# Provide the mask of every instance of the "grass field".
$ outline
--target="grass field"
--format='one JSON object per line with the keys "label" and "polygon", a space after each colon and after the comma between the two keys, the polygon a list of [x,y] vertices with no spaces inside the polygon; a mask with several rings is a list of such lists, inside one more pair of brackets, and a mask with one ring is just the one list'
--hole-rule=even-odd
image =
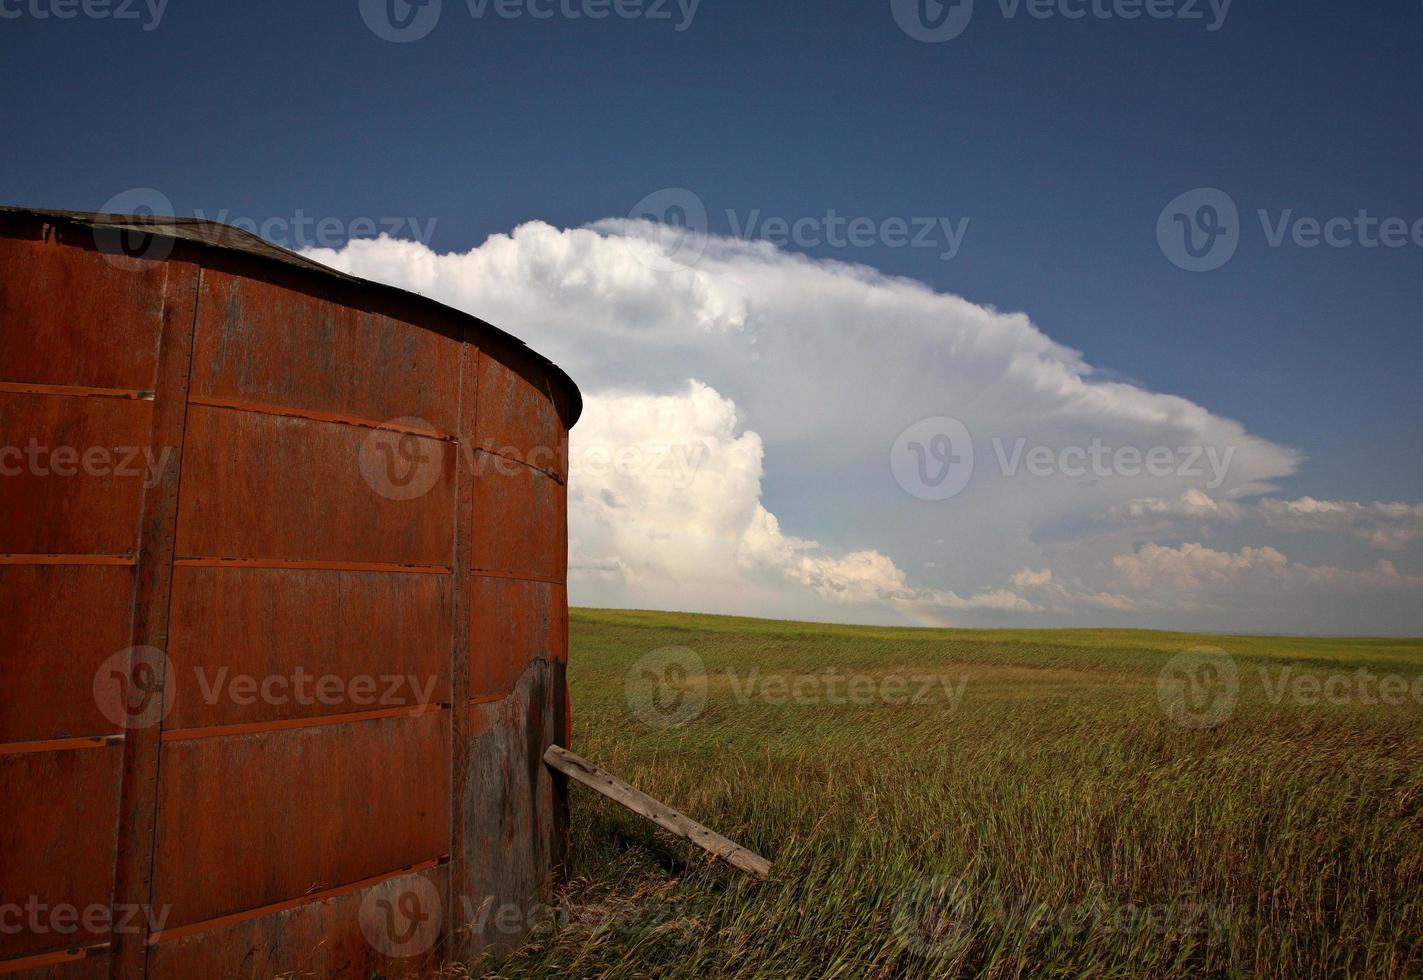
{"label": "grass field", "polygon": [[[1423,641],[1213,637],[1130,631],[951,631],[845,627],[660,613],[575,610],[571,618],[572,749],[775,862],[772,880],[753,882],[582,787],[573,788],[574,861],[555,925],[498,970],[505,976],[751,977],[1044,976],[1406,976],[1423,969]],[[1179,657],[1204,644],[1226,652]]]}

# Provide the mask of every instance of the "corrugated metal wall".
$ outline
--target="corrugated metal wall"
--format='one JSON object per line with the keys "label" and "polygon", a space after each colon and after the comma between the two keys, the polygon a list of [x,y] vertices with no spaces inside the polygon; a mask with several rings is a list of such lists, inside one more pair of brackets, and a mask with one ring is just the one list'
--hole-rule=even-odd
{"label": "corrugated metal wall", "polygon": [[[135,476],[23,464],[0,478],[0,862],[0,968],[50,976],[196,976],[396,972],[519,940],[521,919],[546,894],[566,843],[566,799],[539,760],[547,743],[566,740],[566,421],[568,401],[544,367],[460,314],[243,255],[178,241],[167,261],[119,259],[95,250],[91,228],[12,215],[0,220],[0,446],[121,452],[139,446],[167,464],[155,480],[143,459]],[[66,934],[54,926],[55,908],[112,909],[116,920]],[[291,679],[335,677],[323,697],[296,697]],[[278,679],[281,695],[240,690],[237,678]]]}

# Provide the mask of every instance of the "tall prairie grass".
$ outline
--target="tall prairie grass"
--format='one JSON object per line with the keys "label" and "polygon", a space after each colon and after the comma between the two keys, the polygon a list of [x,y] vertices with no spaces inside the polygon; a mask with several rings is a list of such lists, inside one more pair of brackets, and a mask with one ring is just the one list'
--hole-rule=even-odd
{"label": "tall prairie grass", "polygon": [[[1193,636],[1137,631],[961,631],[860,628],[658,613],[574,610],[571,627],[572,748],[659,799],[773,860],[773,879],[754,882],[583,788],[573,787],[573,862],[552,923],[510,960],[469,966],[504,976],[723,977],[1391,977],[1423,974],[1423,706],[1404,685],[1423,676],[1423,641]],[[1176,655],[1204,644],[1227,652],[1239,678],[1235,707],[1216,723],[1180,725],[1163,705],[1159,681]],[[693,651],[660,679],[653,711],[689,708],[670,728],[648,723],[637,675],[649,652],[669,647]],[[1298,678],[1346,678],[1316,698]],[[1383,677],[1393,678],[1390,699],[1369,696]],[[825,680],[831,675],[856,680],[858,696]]]}

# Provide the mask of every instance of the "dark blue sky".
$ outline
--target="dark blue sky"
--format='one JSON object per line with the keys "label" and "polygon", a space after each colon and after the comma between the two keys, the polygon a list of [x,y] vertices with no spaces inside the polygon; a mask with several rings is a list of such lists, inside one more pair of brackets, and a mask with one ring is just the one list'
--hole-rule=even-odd
{"label": "dark blue sky", "polygon": [[[713,231],[731,232],[725,211],[771,215],[972,219],[959,256],[944,262],[937,249],[816,247],[811,253],[869,264],[1005,310],[1024,310],[1054,339],[1084,351],[1089,362],[1238,419],[1258,435],[1303,449],[1310,459],[1285,492],[1363,500],[1417,500],[1423,479],[1423,321],[1423,246],[1392,249],[1269,247],[1255,211],[1293,209],[1297,216],[1423,218],[1423,3],[1236,0],[1217,32],[1205,21],[1005,16],[997,0],[980,0],[968,30],[946,43],[919,43],[897,27],[889,1],[704,0],[684,32],[671,20],[474,19],[462,0],[446,0],[439,24],[417,43],[391,44],[368,30],[356,2],[171,1],[154,31],[139,20],[36,17],[66,0],[0,0],[0,59],[0,125],[7,136],[0,202],[94,210],[128,187],[158,187],[183,214],[438,218],[432,246],[461,251],[530,218],[567,226],[624,214],[645,195],[666,187],[689,187],[707,203]],[[1157,245],[1156,220],[1169,200],[1198,186],[1225,189],[1242,212],[1240,252],[1220,271],[1190,274],[1171,265]]]}

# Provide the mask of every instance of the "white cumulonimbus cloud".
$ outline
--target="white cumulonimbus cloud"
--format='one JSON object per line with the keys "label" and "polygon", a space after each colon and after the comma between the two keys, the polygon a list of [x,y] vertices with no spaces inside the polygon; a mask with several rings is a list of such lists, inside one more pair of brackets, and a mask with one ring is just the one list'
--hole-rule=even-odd
{"label": "white cumulonimbus cloud", "polygon": [[[585,391],[586,413],[573,434],[570,491],[570,596],[577,603],[880,622],[1158,625],[1190,629],[1416,630],[1418,579],[1388,566],[1350,573],[1328,564],[1294,564],[1273,548],[1242,541],[1236,551],[1217,551],[1179,535],[1186,526],[1215,533],[1252,526],[1247,513],[1274,534],[1329,530],[1353,544],[1402,549],[1417,541],[1417,516],[1375,510],[1400,506],[1260,501],[1300,465],[1300,455],[1188,400],[1104,376],[1019,313],[1005,313],[858,265],[812,259],[765,244],[709,236],[690,266],[664,243],[661,226],[621,219],[570,230],[532,221],[463,253],[440,254],[421,244],[382,237],[306,254],[338,269],[419,292],[497,323],[564,366]],[[954,418],[971,438],[971,455],[954,445],[953,465],[972,467],[963,491],[945,500],[923,499],[897,480],[890,461],[900,435],[922,419]],[[1367,592],[1376,602],[1319,604],[1313,595],[1330,577],[1343,593]]]}

